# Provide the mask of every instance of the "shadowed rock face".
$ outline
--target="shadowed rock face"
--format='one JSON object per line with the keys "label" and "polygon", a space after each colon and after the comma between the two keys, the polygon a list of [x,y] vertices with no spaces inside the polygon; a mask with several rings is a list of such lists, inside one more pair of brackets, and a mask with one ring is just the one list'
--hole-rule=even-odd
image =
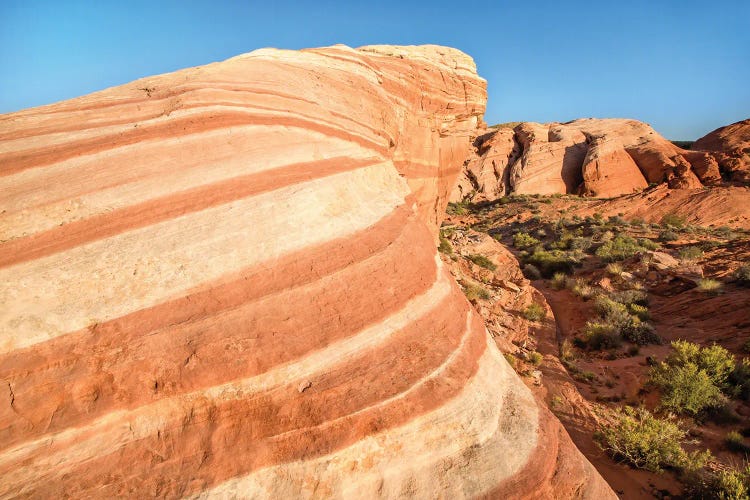
{"label": "shadowed rock face", "polygon": [[718,129],[708,134],[694,143],[692,148],[701,150],[710,151],[726,174],[731,180],[743,183],[750,184],[750,118]]}
{"label": "shadowed rock face", "polygon": [[692,188],[722,183],[722,177],[746,183],[746,148],[747,122],[742,122],[718,131],[694,144],[692,150],[683,150],[661,136],[645,123],[623,119],[582,119],[566,123],[543,124],[524,122],[511,129],[501,128],[482,136],[475,142],[476,152],[469,159],[451,195],[451,200],[456,201],[468,196],[491,200],[509,193],[530,194],[572,193],[609,198],[641,190],[652,183],[667,183],[670,188]]}
{"label": "shadowed rock face", "polygon": [[330,497],[610,497],[614,494],[572,444],[558,422],[536,402],[492,344],[482,322],[436,256],[435,231],[485,105],[485,84],[468,55],[442,47],[334,47],[302,51],[260,50],[218,63],[145,79],[69,101],[0,117],[0,376],[4,398],[0,405],[0,496],[59,497],[167,496]]}

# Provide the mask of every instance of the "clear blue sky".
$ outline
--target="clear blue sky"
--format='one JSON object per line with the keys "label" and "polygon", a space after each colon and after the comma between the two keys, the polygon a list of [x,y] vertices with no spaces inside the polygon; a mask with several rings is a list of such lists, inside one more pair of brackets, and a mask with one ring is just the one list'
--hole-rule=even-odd
{"label": "clear blue sky", "polygon": [[457,47],[475,57],[480,74],[489,81],[488,123],[511,121],[564,121],[580,117],[629,117],[646,121],[670,139],[694,139],[719,126],[750,117],[750,0],[553,1],[493,0],[475,1],[367,1],[214,1],[124,0],[71,1],[0,0],[0,113],[58,101],[146,76],[220,60],[261,47],[299,48],[343,43],[354,47],[367,44],[439,44]]}

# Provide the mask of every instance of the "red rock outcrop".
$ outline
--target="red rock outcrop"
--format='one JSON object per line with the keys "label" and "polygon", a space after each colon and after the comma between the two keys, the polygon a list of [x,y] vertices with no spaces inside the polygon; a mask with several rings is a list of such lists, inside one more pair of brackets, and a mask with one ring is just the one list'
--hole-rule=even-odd
{"label": "red rock outcrop", "polygon": [[[543,124],[524,122],[511,129],[503,128],[485,134],[478,139],[476,152],[467,162],[463,173],[451,195],[451,200],[456,201],[471,195],[475,199],[494,199],[506,193],[537,194],[574,193],[600,197],[612,197],[641,190],[652,183],[667,183],[670,188],[694,188],[706,185],[716,185],[722,181],[720,163],[712,152],[684,150],[659,135],[648,125],[639,121],[623,119],[581,119],[562,124],[558,123]],[[495,158],[508,158],[508,163],[489,161]]]}
{"label": "red rock outcrop", "polygon": [[693,143],[692,149],[704,151],[709,151],[730,180],[750,185],[750,118],[718,129],[710,133]]}
{"label": "red rock outcrop", "polygon": [[334,47],[301,51],[260,50],[222,62],[148,78],[72,100],[0,117],[0,374],[5,399],[0,404],[0,497],[388,497],[613,498],[612,491],[572,444],[559,423],[535,401],[492,344],[483,323],[437,257],[434,232],[485,105],[485,86],[469,57],[453,49],[434,47]]}

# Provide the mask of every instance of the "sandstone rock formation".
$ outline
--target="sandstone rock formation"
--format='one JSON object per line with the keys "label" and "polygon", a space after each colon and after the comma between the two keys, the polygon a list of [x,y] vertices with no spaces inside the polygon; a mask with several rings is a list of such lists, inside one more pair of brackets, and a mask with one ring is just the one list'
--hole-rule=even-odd
{"label": "sandstone rock formation", "polygon": [[692,149],[710,151],[729,179],[750,185],[750,118],[742,121],[720,128],[708,134],[694,143]]}
{"label": "sandstone rock formation", "polygon": [[494,199],[508,193],[536,194],[573,193],[601,197],[612,197],[641,190],[652,183],[667,183],[670,188],[690,188],[719,184],[722,180],[721,171],[729,171],[731,160],[723,161],[711,151],[683,150],[661,136],[648,125],[639,121],[623,119],[581,119],[562,124],[558,123],[543,124],[524,122],[511,129],[503,127],[480,136],[475,142],[476,151],[466,163],[463,173],[451,195],[451,201],[457,201],[471,195],[475,199]]}
{"label": "sandstone rock formation", "polygon": [[359,497],[585,497],[612,498],[611,490],[572,444],[558,421],[538,405],[492,344],[483,323],[437,257],[434,233],[486,102],[485,87],[469,57],[453,49],[434,47],[334,47],[302,51],[260,50],[222,62],[145,79],[69,101],[0,117],[0,374],[5,399],[0,403],[0,497]]}

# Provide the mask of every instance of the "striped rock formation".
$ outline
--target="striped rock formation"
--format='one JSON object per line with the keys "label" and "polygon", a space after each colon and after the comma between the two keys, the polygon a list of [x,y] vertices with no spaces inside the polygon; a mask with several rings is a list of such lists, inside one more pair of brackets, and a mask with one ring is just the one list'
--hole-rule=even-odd
{"label": "striped rock formation", "polygon": [[720,184],[725,169],[714,153],[704,151],[684,150],[662,137],[647,124],[635,120],[621,119],[579,119],[564,124],[523,122],[487,132],[475,141],[476,151],[469,159],[450,197],[454,202],[471,195],[475,199],[495,199],[509,193],[530,194],[572,193],[602,197],[611,197],[640,191],[652,183],[667,183],[670,188],[691,188]]}
{"label": "striped rock formation", "polygon": [[260,50],[219,63],[145,79],[72,100],[0,117],[0,497],[360,497],[604,497],[613,495],[552,416],[540,407],[489,341],[484,325],[436,257],[435,230],[485,104],[485,84],[467,55],[443,47],[365,47],[358,50],[339,46],[305,51]]}

